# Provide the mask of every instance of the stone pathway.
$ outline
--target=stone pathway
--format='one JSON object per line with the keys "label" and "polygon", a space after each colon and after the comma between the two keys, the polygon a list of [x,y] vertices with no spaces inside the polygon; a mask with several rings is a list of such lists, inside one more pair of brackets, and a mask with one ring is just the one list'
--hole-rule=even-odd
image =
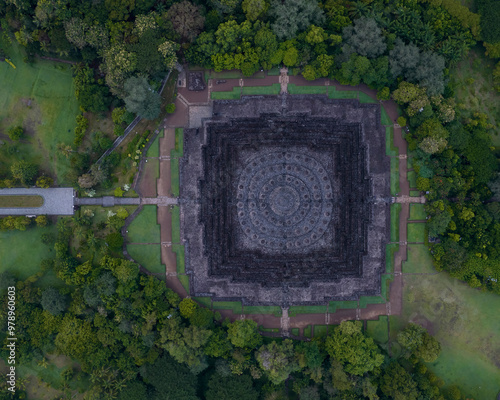
{"label": "stone pathway", "polygon": [[421,196],[415,197],[404,195],[400,195],[402,196],[395,197],[395,203],[405,204],[414,203],[418,203],[422,204],[426,202],[426,200],[425,196]]}
{"label": "stone pathway", "polygon": [[165,206],[174,205],[178,204],[178,198],[174,198],[165,196],[159,196],[155,198],[141,198],[140,204],[143,205],[150,205]]}
{"label": "stone pathway", "polygon": [[0,215],[73,215],[74,211],[74,188],[49,188],[45,189],[39,188],[8,188],[6,189],[0,189],[0,195],[25,195],[40,196],[43,198],[43,202],[42,206],[29,208],[25,207],[8,208],[2,207],[0,209]]}
{"label": "stone pathway", "polygon": [[75,197],[75,205],[79,206],[86,205],[100,206],[107,207],[111,207],[117,205],[138,205],[141,203],[141,199],[138,197],[125,197],[103,196],[105,197],[81,198]]}
{"label": "stone pathway", "polygon": [[288,85],[289,81],[288,70],[286,67],[280,69],[280,73],[279,82],[281,86],[280,94],[287,94],[288,92]]}
{"label": "stone pathway", "polygon": [[289,337],[290,335],[290,318],[288,315],[288,307],[286,308],[282,307],[281,325],[280,330],[282,336],[285,337]]}

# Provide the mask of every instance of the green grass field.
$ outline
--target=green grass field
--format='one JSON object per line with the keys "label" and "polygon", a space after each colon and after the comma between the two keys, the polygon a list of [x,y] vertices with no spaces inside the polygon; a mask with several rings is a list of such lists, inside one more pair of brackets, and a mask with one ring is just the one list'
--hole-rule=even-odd
{"label": "green grass field", "polygon": [[157,207],[154,205],[145,205],[142,210],[130,224],[128,228],[128,241],[131,243],[155,243],[159,244],[161,242],[160,233],[160,227],[157,223]]}
{"label": "green grass field", "polygon": [[392,203],[390,207],[391,221],[391,242],[398,242],[399,240],[399,217],[402,206],[401,204],[397,203],[393,204]]}
{"label": "green grass field", "polygon": [[409,182],[410,188],[416,188],[416,183],[417,175],[415,171],[410,171],[408,172],[407,173],[407,178]]}
{"label": "green grass field", "polygon": [[146,157],[159,157],[159,140],[164,136],[164,132],[165,131],[161,130],[154,140],[150,147],[149,148],[146,154]]}
{"label": "green grass field", "polygon": [[395,253],[399,250],[399,244],[393,243],[391,244],[386,245],[386,273],[390,273],[394,272],[394,257]]}
{"label": "green grass field", "polygon": [[55,238],[57,234],[57,230],[55,224],[42,228],[34,226],[28,227],[26,231],[0,231],[0,272],[9,271],[13,273],[16,277],[23,280],[30,276],[35,274],[40,271],[40,263],[43,259],[56,257],[53,245],[49,247],[41,242],[41,235],[45,233],[52,234]]}
{"label": "green grass field", "polygon": [[311,338],[312,334],[312,327],[313,326],[309,325],[305,327],[303,331],[305,337]]}
{"label": "green grass field", "polygon": [[366,333],[371,337],[379,344],[386,344],[389,338],[388,333],[388,316],[379,316],[378,320],[372,321],[367,321],[367,326]]}
{"label": "green grass field", "polygon": [[333,314],[336,310],[341,309],[353,309],[357,308],[359,302],[355,301],[330,301],[328,305],[328,312]]}
{"label": "green grass field", "polygon": [[127,250],[131,257],[138,263],[148,270],[153,273],[161,274],[165,274],[165,266],[161,262],[161,244],[148,245],[142,244],[129,244],[127,246]]}
{"label": "green grass field", "polygon": [[418,242],[416,243],[421,243],[425,242],[426,237],[425,228],[425,223],[408,223],[407,228],[407,241],[413,243]]}
{"label": "green grass field", "polygon": [[0,169],[7,169],[12,162],[22,159],[36,163],[41,166],[42,170],[57,178],[59,184],[65,183],[64,176],[69,169],[69,161],[57,155],[56,145],[61,142],[68,144],[72,144],[74,138],[75,118],[79,111],[74,91],[71,68],[65,64],[46,61],[37,61],[33,66],[23,62],[24,52],[17,44],[8,45],[2,37],[0,45],[4,47],[8,58],[15,64],[16,70],[5,62],[0,62],[0,123],[0,133],[5,133],[10,126],[21,125],[25,130],[25,138],[15,146],[18,151],[8,154],[6,148],[12,145],[9,139],[4,140],[8,144],[0,145]]}
{"label": "green grass field", "polygon": [[214,301],[212,304],[213,309],[216,310],[231,310],[235,314],[242,314],[243,310],[243,308],[241,302],[231,301]]}
{"label": "green grass field", "polygon": [[171,246],[172,252],[176,253],[176,269],[178,274],[185,274],[185,250],[183,245],[177,245],[175,244]]}
{"label": "green grass field", "polygon": [[378,100],[373,98],[367,94],[361,91],[359,91],[359,101],[362,103],[378,103]]}
{"label": "green grass field", "polygon": [[172,215],[172,243],[180,243],[180,211],[179,206],[175,205],[170,211]]}
{"label": "green grass field", "polygon": [[381,124],[384,125],[393,125],[393,121],[391,120],[384,107],[382,105],[381,110]]}
{"label": "green grass field", "polygon": [[397,147],[394,146],[394,128],[392,127],[386,127],[386,155],[395,157],[399,155],[399,151]]}
{"label": "green grass field", "polygon": [[223,92],[223,91],[219,92],[213,91],[211,93],[211,99],[216,100],[230,100],[239,99],[241,96],[241,88],[239,87],[233,87],[233,91],[227,91]]}
{"label": "green grass field", "polygon": [[314,306],[310,305],[312,306],[292,306],[290,307],[288,312],[291,317],[295,316],[299,314],[305,314],[312,313],[310,314],[319,313],[326,313],[327,309],[327,305],[322,305]]}
{"label": "green grass field", "polygon": [[342,91],[336,90],[335,86],[328,86],[327,93],[329,98],[334,99],[358,99],[359,92],[357,90],[351,91]]}
{"label": "green grass field", "polygon": [[291,94],[321,94],[325,95],[327,92],[327,87],[325,86],[300,86],[293,84],[288,84],[288,93]]}
{"label": "green grass field", "polygon": [[34,195],[35,196],[29,195],[0,195],[0,207],[12,208],[25,207],[40,207],[44,204],[44,200],[42,196]]}
{"label": "green grass field", "polygon": [[[255,87],[248,86],[244,86],[242,89],[242,95],[276,95],[280,93],[280,84],[275,83],[270,86],[253,86]],[[234,92],[234,87],[233,90]]]}
{"label": "green grass field", "polygon": [[404,275],[403,299],[404,297],[402,316],[390,316],[391,339],[394,340],[399,330],[403,328],[409,320],[424,325],[441,343],[442,353],[436,362],[428,365],[448,385],[456,384],[467,397],[482,400],[495,399],[500,389],[500,342],[497,337],[500,330],[500,319],[497,314],[500,307],[500,296],[474,289],[442,272],[434,275]]}
{"label": "green grass field", "polygon": [[399,160],[400,159],[392,157],[390,161],[390,168],[391,180],[390,184],[391,188],[391,195],[395,196],[400,192],[399,171]]}
{"label": "green grass field", "polygon": [[214,79],[238,79],[242,77],[241,71],[237,70],[226,70],[218,72],[212,71],[213,70],[209,71],[208,70],[208,74],[209,78]]}
{"label": "green grass field", "polygon": [[426,245],[422,244],[416,244],[414,245],[408,245],[407,260],[403,264],[403,273],[432,273],[436,272],[433,267],[431,254]]}
{"label": "green grass field", "polygon": [[425,220],[427,215],[425,211],[424,206],[423,204],[410,204],[410,215],[409,220]]}
{"label": "green grass field", "polygon": [[273,315],[281,317],[282,313],[281,307],[277,306],[243,306],[243,313],[246,314],[273,314]]}
{"label": "green grass field", "polygon": [[294,336],[299,336],[299,328],[292,328],[291,330],[291,334]]}
{"label": "green grass field", "polygon": [[189,277],[186,275],[179,275],[178,278],[184,288],[188,294],[188,295],[190,294]]}
{"label": "green grass field", "polygon": [[178,197],[180,192],[180,188],[179,183],[180,179],[179,172],[179,159],[177,158],[172,158],[170,159],[171,169],[171,190],[174,197]]}
{"label": "green grass field", "polygon": [[327,336],[328,326],[326,325],[314,325],[314,332],[313,334],[315,338],[319,337],[323,337]]}
{"label": "green grass field", "polygon": [[201,305],[208,308],[211,308],[212,302],[212,298],[210,297],[192,297],[192,299],[199,303]]}
{"label": "green grass field", "polygon": [[181,157],[183,156],[183,152],[184,136],[183,128],[175,128],[175,148],[171,150],[171,157]]}

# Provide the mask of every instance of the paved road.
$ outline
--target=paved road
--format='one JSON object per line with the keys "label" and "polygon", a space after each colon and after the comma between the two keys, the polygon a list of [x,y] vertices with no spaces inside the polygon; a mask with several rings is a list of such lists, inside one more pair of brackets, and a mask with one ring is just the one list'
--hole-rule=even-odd
{"label": "paved road", "polygon": [[41,195],[45,201],[41,207],[31,208],[0,208],[0,215],[73,215],[74,211],[73,207],[74,201],[74,192],[73,188],[50,188],[46,189],[38,188],[11,188],[7,189],[0,189],[0,195]]}

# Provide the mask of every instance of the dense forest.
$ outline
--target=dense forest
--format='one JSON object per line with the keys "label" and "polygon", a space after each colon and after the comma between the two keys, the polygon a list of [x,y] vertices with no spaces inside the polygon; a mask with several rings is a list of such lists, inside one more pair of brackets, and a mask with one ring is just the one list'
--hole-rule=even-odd
{"label": "dense forest", "polygon": [[[449,69],[465,57],[473,46],[482,46],[488,58],[500,59],[500,1],[476,0],[471,10],[455,0],[395,1],[235,0],[179,1],[131,0],[5,0],[0,3],[1,40],[18,42],[26,51],[25,62],[32,63],[42,56],[74,61],[75,94],[83,113],[112,111],[117,136],[135,115],[154,120],[161,110],[157,90],[166,73],[179,62],[220,70],[237,68],[246,76],[283,65],[310,81],[325,76],[349,85],[365,84],[377,90],[379,101],[394,99],[404,111],[397,123],[408,128],[406,138],[414,158],[418,189],[426,193],[430,247],[437,267],[474,286],[500,293],[500,211],[498,187],[498,161],[491,144],[491,129],[487,116],[456,105]],[[422,329],[411,324],[398,338],[402,351],[400,356],[391,358],[382,352],[355,322],[342,323],[325,339],[302,342],[263,339],[252,321],[228,322],[189,299],[181,300],[156,279],[140,274],[137,267],[111,253],[121,245],[118,229],[123,222],[116,215],[106,238],[85,237],[86,246],[104,249],[102,254],[82,263],[70,251],[72,229],[89,224],[84,217],[69,224],[60,222],[58,238],[46,242],[55,248],[56,257],[42,262],[44,273],[18,284],[20,353],[26,362],[57,350],[77,360],[90,378],[88,399],[199,399],[278,399],[293,396],[300,399],[422,399],[461,398],[454,389],[442,394],[442,381],[426,369],[424,362],[436,359],[440,345]],[[74,145],[59,149],[72,161],[71,183],[82,190],[109,184],[111,173],[121,159],[111,157],[99,168],[91,168],[91,161],[110,145],[108,137],[92,135],[90,151],[80,151],[89,123],[82,114],[77,119]],[[0,175],[0,187],[33,184],[37,179],[37,167],[21,161]],[[51,270],[67,284],[63,289],[41,290],[35,283]],[[7,217],[0,223],[0,229],[26,229],[27,219]],[[500,61],[493,72],[496,91],[500,89]],[[15,283],[7,276],[1,276],[2,289]],[[12,128],[11,140],[18,140],[22,132]],[[43,180],[36,183],[43,188],[53,183]],[[68,369],[67,379],[71,381],[74,371]]]}

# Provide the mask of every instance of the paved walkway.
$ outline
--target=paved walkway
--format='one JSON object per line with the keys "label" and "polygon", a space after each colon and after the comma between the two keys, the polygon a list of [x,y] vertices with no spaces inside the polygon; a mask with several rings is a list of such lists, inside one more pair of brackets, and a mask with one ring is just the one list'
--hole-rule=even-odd
{"label": "paved walkway", "polygon": [[141,204],[141,199],[138,197],[123,197],[103,196],[105,197],[85,198],[81,198],[75,197],[75,205],[91,205],[107,207],[111,207],[117,205],[137,205]]}
{"label": "paved walkway", "polygon": [[41,207],[31,208],[0,208],[0,215],[73,215],[74,211],[73,205],[74,203],[74,192],[73,188],[50,188],[46,189],[38,188],[11,188],[7,189],[0,189],[0,195],[38,195],[43,197],[44,201],[43,205]]}

